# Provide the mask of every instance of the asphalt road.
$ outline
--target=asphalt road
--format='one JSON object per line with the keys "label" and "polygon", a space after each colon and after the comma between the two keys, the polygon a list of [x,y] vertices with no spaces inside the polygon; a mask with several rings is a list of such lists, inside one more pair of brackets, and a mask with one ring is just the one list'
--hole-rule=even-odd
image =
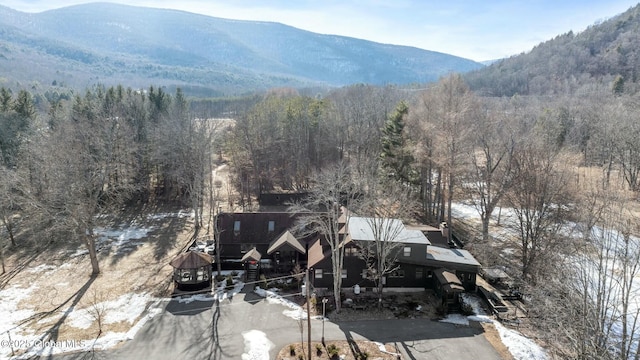
{"label": "asphalt road", "polygon": [[[163,312],[149,321],[139,330],[134,339],[115,349],[88,354],[70,354],[60,357],[66,359],[193,359],[242,359],[247,352],[242,332],[253,330],[261,330],[274,345],[270,350],[270,358],[274,359],[281,348],[300,339],[299,322],[282,314],[285,306],[270,303],[247,289],[230,300],[224,300],[219,303],[198,301],[187,304],[173,300],[168,302]],[[500,360],[500,357],[478,329],[420,319],[400,319],[396,320],[375,320],[340,322],[325,322],[325,340],[367,339],[386,343],[394,341],[403,355],[403,359],[447,359]],[[312,341],[319,341],[321,337],[322,320],[312,320]]]}

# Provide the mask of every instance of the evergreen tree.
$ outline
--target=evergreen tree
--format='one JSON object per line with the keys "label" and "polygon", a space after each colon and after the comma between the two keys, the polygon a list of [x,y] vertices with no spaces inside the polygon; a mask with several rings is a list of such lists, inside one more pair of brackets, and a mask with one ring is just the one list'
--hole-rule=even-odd
{"label": "evergreen tree", "polygon": [[11,106],[12,96],[10,90],[7,89],[3,87],[0,90],[0,112],[6,112],[10,110]]}
{"label": "evergreen tree", "polygon": [[387,120],[382,130],[382,149],[381,153],[382,167],[387,176],[395,178],[397,180],[407,183],[414,183],[416,179],[414,172],[411,166],[414,160],[407,148],[405,138],[403,133],[405,125],[404,118],[408,113],[408,108],[405,102],[400,102],[397,106],[394,113]]}
{"label": "evergreen tree", "polygon": [[20,91],[17,98],[12,103],[10,92],[3,88],[0,92],[0,122],[0,154],[2,157],[2,163],[9,168],[16,166],[16,159],[21,146],[32,121],[35,119],[36,115],[35,107],[31,95],[25,90]]}
{"label": "evergreen tree", "polygon": [[614,95],[618,96],[623,94],[624,92],[624,83],[625,83],[624,79],[621,75],[617,75],[615,79],[612,86],[612,90]]}

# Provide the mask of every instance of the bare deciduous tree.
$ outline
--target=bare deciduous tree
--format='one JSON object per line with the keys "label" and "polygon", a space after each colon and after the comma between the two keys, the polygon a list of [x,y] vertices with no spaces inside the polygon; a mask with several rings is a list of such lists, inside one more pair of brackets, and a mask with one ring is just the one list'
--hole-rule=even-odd
{"label": "bare deciduous tree", "polygon": [[[445,198],[447,203],[446,218],[450,226],[452,225],[452,205],[455,188],[460,185],[460,179],[465,163],[468,158],[466,155],[470,150],[468,137],[470,133],[472,121],[476,115],[477,107],[477,100],[459,75],[451,75],[442,79],[433,88],[426,90],[421,99],[419,113],[422,118],[417,120],[422,123],[421,128],[430,133],[431,146],[418,157],[425,157],[435,165],[428,168],[437,170],[437,191],[443,191],[436,199]],[[422,174],[428,176],[427,183],[432,184],[432,172],[428,171]],[[442,206],[441,214],[443,214],[444,206]],[[441,216],[438,221],[442,220]]]}
{"label": "bare deciduous tree", "polygon": [[317,234],[323,242],[328,244],[330,248],[333,274],[333,289],[336,306],[336,311],[340,312],[342,279],[341,275],[344,261],[344,254],[343,237],[340,232],[342,223],[348,223],[351,213],[349,208],[353,206],[357,200],[358,190],[353,181],[350,167],[343,164],[337,164],[326,169],[315,176],[308,194],[303,201],[290,207],[288,212],[304,214],[297,219],[296,233],[301,236]]}
{"label": "bare deciduous tree", "polygon": [[531,280],[535,283],[539,270],[545,269],[544,265],[547,259],[553,256],[562,242],[559,231],[568,211],[569,197],[567,186],[568,181],[566,173],[558,169],[558,163],[562,161],[558,152],[551,147],[536,141],[532,141],[520,147],[514,157],[514,176],[513,186],[506,198],[515,213],[516,225],[519,232],[522,278]]}
{"label": "bare deciduous tree", "polygon": [[479,214],[482,222],[482,237],[484,242],[489,239],[489,226],[491,217],[495,209],[510,187],[513,180],[513,159],[516,143],[513,134],[510,134],[508,121],[502,112],[487,110],[484,115],[475,123],[472,137],[475,146],[473,150],[469,152],[471,167],[468,177],[469,183],[467,191]]}
{"label": "bare deciduous tree", "polygon": [[[397,259],[402,248],[401,235],[405,229],[403,221],[413,219],[417,210],[417,204],[412,193],[412,189],[405,184],[399,184],[394,181],[378,181],[374,180],[368,182],[365,198],[358,211],[363,217],[361,218],[366,224],[362,230],[374,241],[360,241],[357,245],[361,248],[360,256],[365,261],[370,278],[375,282],[377,288],[380,307],[382,300],[382,294],[385,277],[397,269]],[[357,229],[346,228],[350,234]]]}

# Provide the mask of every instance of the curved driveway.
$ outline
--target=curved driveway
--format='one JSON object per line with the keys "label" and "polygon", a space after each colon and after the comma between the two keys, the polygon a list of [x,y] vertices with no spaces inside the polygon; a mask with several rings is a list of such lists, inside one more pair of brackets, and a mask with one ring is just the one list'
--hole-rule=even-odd
{"label": "curved driveway", "polygon": [[[298,321],[283,315],[283,305],[270,303],[250,291],[245,290],[229,300],[225,299],[218,304],[214,302],[196,301],[186,304],[173,300],[168,302],[163,312],[147,322],[134,338],[117,349],[95,352],[93,358],[106,359],[241,359],[247,351],[242,333],[252,330],[261,330],[274,345],[269,351],[270,359],[274,359],[281,348],[300,339]],[[375,320],[340,322],[325,322],[325,340],[368,340],[396,343],[405,359],[449,359],[500,360],[500,357],[478,329],[422,319],[400,319],[396,320]],[[321,337],[321,320],[312,320],[312,341],[319,341]],[[86,358],[86,354],[70,354],[62,357],[72,359]],[[307,338],[305,321],[305,339]]]}

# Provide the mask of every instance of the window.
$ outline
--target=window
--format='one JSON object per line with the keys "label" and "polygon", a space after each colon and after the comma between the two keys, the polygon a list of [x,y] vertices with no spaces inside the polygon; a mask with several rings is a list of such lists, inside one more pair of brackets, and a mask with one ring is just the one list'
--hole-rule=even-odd
{"label": "window", "polygon": [[273,232],[275,228],[275,221],[269,221],[268,224],[268,232]]}
{"label": "window", "polygon": [[358,249],[354,247],[346,247],[345,250],[345,256],[358,256]]}
{"label": "window", "polygon": [[389,272],[389,277],[392,278],[403,278],[405,277],[405,273],[403,269],[398,269],[394,271],[390,273]]}
{"label": "window", "polygon": [[375,269],[362,269],[361,274],[363,279],[373,280],[376,272]]}
{"label": "window", "polygon": [[407,246],[405,247],[404,248],[404,256],[407,257],[411,256],[411,247]]}
{"label": "window", "polygon": [[318,279],[322,279],[323,277],[323,269],[315,269],[315,278]]}
{"label": "window", "polygon": [[346,277],[347,279],[347,269],[342,269],[341,276],[341,278],[345,279]]}
{"label": "window", "polygon": [[234,223],[234,234],[236,234],[236,235],[240,232],[240,228],[241,222],[238,220],[237,219]]}
{"label": "window", "polygon": [[416,274],[415,272],[416,278],[417,279],[422,279],[423,277],[423,268],[416,268]]}

